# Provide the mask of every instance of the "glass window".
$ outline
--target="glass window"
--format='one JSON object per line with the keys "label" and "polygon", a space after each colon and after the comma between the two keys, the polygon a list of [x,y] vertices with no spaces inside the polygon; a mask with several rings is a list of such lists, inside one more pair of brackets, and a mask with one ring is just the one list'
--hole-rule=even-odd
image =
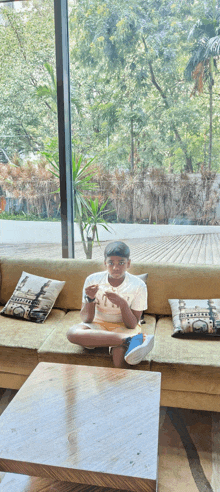
{"label": "glass window", "polygon": [[[3,254],[18,255],[32,254],[36,256],[62,257],[61,242],[59,180],[51,171],[56,171],[53,166],[58,164],[57,98],[56,93],[54,6],[53,0],[37,1],[0,2],[0,64],[1,68],[0,87],[0,199],[1,241],[0,249]],[[51,250],[47,247],[51,244]]]}

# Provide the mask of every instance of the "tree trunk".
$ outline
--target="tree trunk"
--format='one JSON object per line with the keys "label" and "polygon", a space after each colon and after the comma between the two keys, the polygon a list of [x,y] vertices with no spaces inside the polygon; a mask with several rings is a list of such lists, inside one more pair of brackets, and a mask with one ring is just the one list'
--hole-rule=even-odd
{"label": "tree trunk", "polygon": [[207,154],[206,145],[206,133],[204,133],[204,166],[206,167]]}
{"label": "tree trunk", "polygon": [[[173,122],[171,127],[176,137],[185,156],[186,161],[185,170],[187,172],[192,172],[193,174],[192,160],[191,156],[188,155],[186,147],[183,141],[175,124]],[[169,109],[169,105],[166,94],[165,93],[156,80],[152,64],[149,60],[148,64],[151,76],[151,80],[155,88],[157,89],[161,96],[164,102],[166,108]],[[145,47],[145,51],[147,54],[147,48],[144,37],[143,39],[144,47]]]}
{"label": "tree trunk", "polygon": [[92,238],[88,237],[87,238],[87,249],[86,258],[88,259],[92,259],[92,252],[93,242]]}
{"label": "tree trunk", "polygon": [[[131,170],[132,174],[134,170],[134,140],[133,123],[133,118],[131,118]],[[131,103],[131,110],[133,109],[133,105]]]}
{"label": "tree trunk", "polygon": [[213,112],[212,95],[213,97],[212,88],[213,83],[212,76],[210,73],[209,95],[210,97],[210,106],[209,110],[210,114],[209,134],[209,155],[208,170],[211,171],[212,159],[212,124]]}
{"label": "tree trunk", "polygon": [[87,251],[86,258],[88,259],[92,259],[92,250],[96,232],[97,232],[97,239],[98,237],[97,227],[96,225],[92,227],[92,237],[88,236],[87,237]]}
{"label": "tree trunk", "polygon": [[87,259],[88,250],[86,244],[86,242],[84,236],[82,222],[80,218],[78,218],[78,222],[80,230],[81,240],[82,240],[83,248]]}
{"label": "tree trunk", "polygon": [[135,197],[134,192],[134,188],[133,188],[129,191],[130,199],[130,208],[129,221],[132,223],[134,223],[134,195]]}
{"label": "tree trunk", "polygon": [[[131,125],[130,129],[131,139],[131,174],[133,180],[134,172],[134,136],[133,123],[133,119],[131,116]],[[130,220],[133,224],[134,220],[134,187],[131,191],[131,201],[130,216]],[[133,109],[133,105],[131,102],[131,112]]]}
{"label": "tree trunk", "polygon": [[187,156],[187,155],[185,156],[186,160],[185,171],[191,173],[193,173],[192,160],[191,156]]}

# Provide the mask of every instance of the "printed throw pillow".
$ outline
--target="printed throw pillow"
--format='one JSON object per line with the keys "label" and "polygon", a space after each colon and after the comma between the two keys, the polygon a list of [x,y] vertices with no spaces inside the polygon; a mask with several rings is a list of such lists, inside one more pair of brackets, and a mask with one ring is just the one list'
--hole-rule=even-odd
{"label": "printed throw pillow", "polygon": [[38,323],[43,323],[49,314],[57,298],[65,283],[65,281],[60,281],[37,276],[23,271],[18,283],[11,297],[1,312],[2,315],[10,316]]}
{"label": "printed throw pillow", "polygon": [[172,336],[176,337],[189,334],[193,336],[199,335],[214,336],[220,335],[220,299],[204,299],[200,300],[196,299],[168,299],[172,312],[172,318],[174,329]]}

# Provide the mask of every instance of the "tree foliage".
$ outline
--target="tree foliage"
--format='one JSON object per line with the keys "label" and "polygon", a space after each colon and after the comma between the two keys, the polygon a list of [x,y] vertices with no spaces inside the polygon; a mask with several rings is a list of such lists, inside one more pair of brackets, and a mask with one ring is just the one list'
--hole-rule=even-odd
{"label": "tree foliage", "polygon": [[[218,62],[219,50],[219,7],[216,1],[183,0],[179,2],[164,0],[81,0],[70,4],[69,14],[71,82],[72,134],[74,151],[90,158],[97,156],[96,161],[100,167],[129,171],[131,175],[137,170],[160,168],[173,172],[197,172],[211,160],[210,168],[218,171],[220,138],[218,129],[219,111],[219,76],[215,68]],[[11,158],[15,152],[26,154],[31,151],[42,151],[57,134],[54,22],[53,0],[34,0],[17,12],[5,6],[1,10],[0,39],[0,64],[1,68],[0,89],[0,146]],[[215,83],[212,89],[212,145],[210,149],[210,91],[205,78],[211,74]]]}
{"label": "tree foliage", "polygon": [[219,57],[220,49],[220,13],[218,8],[212,8],[212,10],[208,10],[205,14],[205,16],[197,20],[190,33],[189,36],[195,38],[195,43],[193,46],[191,56],[187,64],[185,71],[186,78],[189,80],[194,80],[194,85],[191,96],[197,93],[201,94],[204,90],[204,84],[207,83],[209,92],[209,148],[208,165],[209,171],[211,170],[212,160],[212,147],[213,125],[213,96],[214,76],[214,72],[217,72],[217,61]]}
{"label": "tree foliage", "polygon": [[37,95],[38,88],[50,78],[45,68],[45,63],[55,64],[54,40],[54,27],[52,3],[48,1],[44,2],[40,1],[34,2],[33,8],[25,7],[17,12],[7,7],[1,8],[0,42],[0,65],[1,69],[0,86],[0,125],[1,145],[11,156],[16,152],[26,153],[30,151],[36,152],[42,148],[44,140],[49,133],[57,132],[57,116],[52,113],[50,106],[50,101],[43,98],[39,99]]}

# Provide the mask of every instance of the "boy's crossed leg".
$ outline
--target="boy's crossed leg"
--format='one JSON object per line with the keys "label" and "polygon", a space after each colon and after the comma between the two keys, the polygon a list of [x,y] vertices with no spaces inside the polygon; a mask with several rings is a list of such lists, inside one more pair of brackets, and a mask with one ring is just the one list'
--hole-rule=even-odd
{"label": "boy's crossed leg", "polygon": [[[111,351],[113,359],[113,363],[115,367],[121,367],[125,365],[127,368],[127,365],[124,361],[124,355],[127,349],[127,344],[124,344],[126,337],[125,333],[119,333],[108,331],[99,328],[97,324],[95,329],[85,324],[81,323],[70,327],[67,333],[67,337],[70,342],[76,344],[83,346],[84,348],[88,348],[93,349],[97,347],[112,347]],[[95,325],[93,322],[91,325]]]}
{"label": "boy's crossed leg", "polygon": [[130,365],[138,364],[153,347],[153,341],[154,337],[150,335],[138,334],[136,330],[116,328],[117,331],[109,331],[105,330],[99,325],[95,323],[87,323],[89,324],[80,323],[69,328],[67,335],[68,340],[72,343],[80,345],[86,348],[94,349],[96,347],[110,347],[114,366],[117,368],[127,368],[129,363]]}

